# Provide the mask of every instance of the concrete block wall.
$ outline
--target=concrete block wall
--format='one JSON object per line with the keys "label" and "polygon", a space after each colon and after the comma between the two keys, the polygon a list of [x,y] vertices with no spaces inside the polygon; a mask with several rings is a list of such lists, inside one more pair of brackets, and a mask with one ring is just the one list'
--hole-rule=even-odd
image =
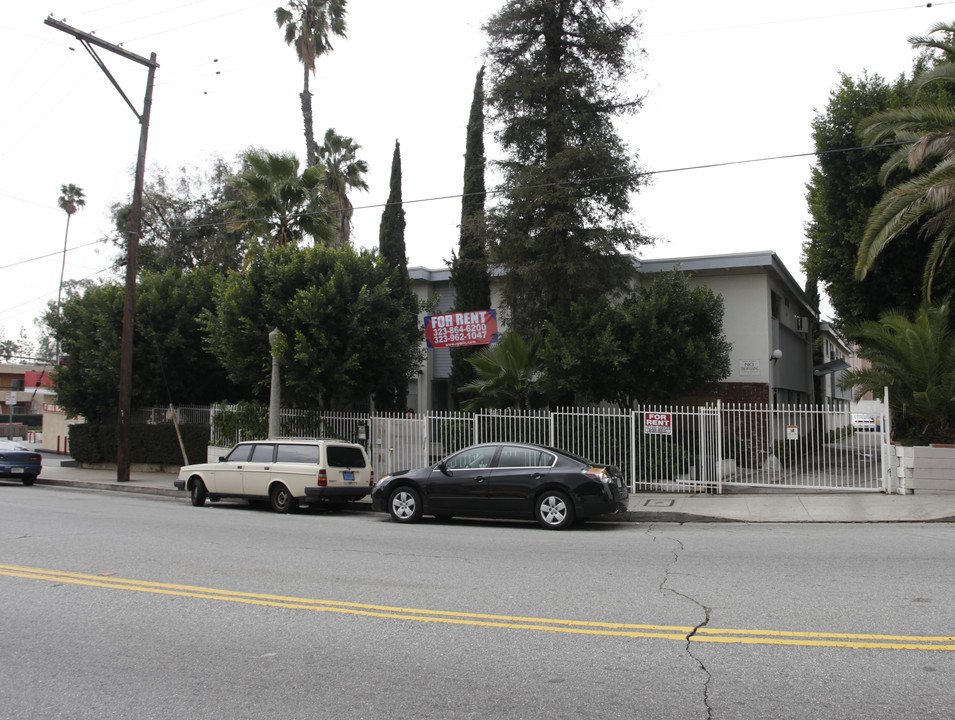
{"label": "concrete block wall", "polygon": [[922,446],[912,447],[894,446],[895,452],[894,463],[900,491],[913,493],[940,494],[955,493],[955,447],[931,446]]}

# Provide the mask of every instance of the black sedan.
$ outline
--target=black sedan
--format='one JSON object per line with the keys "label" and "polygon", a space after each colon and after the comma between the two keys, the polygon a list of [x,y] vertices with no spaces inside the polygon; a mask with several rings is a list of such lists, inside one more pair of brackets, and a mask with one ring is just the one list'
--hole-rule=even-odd
{"label": "black sedan", "polygon": [[456,516],[534,519],[547,529],[566,529],[577,519],[626,511],[628,490],[619,470],[614,466],[597,464],[563,451],[539,445],[516,443],[489,443],[466,448],[429,467],[399,472],[382,477],[371,492],[374,510],[389,513],[394,521],[401,523],[417,522],[425,513],[444,520]]}
{"label": "black sedan", "polygon": [[24,485],[33,485],[42,470],[42,462],[40,454],[17,442],[8,440],[0,440],[0,477],[20,479]]}

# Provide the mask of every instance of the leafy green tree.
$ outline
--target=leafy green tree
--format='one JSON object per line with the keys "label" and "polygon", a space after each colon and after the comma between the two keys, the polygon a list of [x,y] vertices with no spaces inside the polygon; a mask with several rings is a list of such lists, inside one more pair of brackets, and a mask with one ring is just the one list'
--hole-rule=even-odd
{"label": "leafy green tree", "polygon": [[[907,165],[910,143],[917,135],[892,137],[891,132],[862,136],[862,126],[873,113],[886,119],[898,113],[911,114],[917,105],[952,106],[952,95],[947,83],[929,82],[954,56],[950,29],[935,37],[909,39],[915,48],[923,50],[913,65],[911,80],[902,75],[892,84],[875,75],[854,80],[843,74],[838,87],[831,92],[826,112],[817,114],[812,126],[818,155],[807,195],[812,221],[808,224],[803,263],[807,276],[821,280],[841,321],[849,324],[877,318],[881,312],[894,308],[915,312],[923,301],[919,289],[925,278],[925,266],[936,240],[913,222],[906,227],[895,225],[894,242],[868,241],[868,248],[859,255],[871,213],[887,195],[883,186],[890,173],[900,185],[913,179]],[[886,146],[862,150],[857,147],[880,136]],[[943,294],[954,287],[947,278],[937,287]],[[890,147],[896,139],[904,145]],[[945,26],[937,26],[933,32],[945,30]],[[860,271],[869,262],[867,271]]]}
{"label": "leafy green tree", "polygon": [[[211,307],[216,271],[204,268],[187,274],[173,268],[161,274],[143,273],[137,284],[137,312],[134,320],[133,405],[138,406],[190,403],[203,404],[235,396],[236,390],[214,357],[205,349],[199,317]],[[66,298],[58,314],[52,306],[46,313],[45,321],[69,361],[55,371],[58,402],[74,415],[82,415],[91,420],[114,422],[116,410],[124,289],[120,282],[96,285],[88,284]]]}
{"label": "leafy green tree", "polygon": [[238,198],[227,203],[226,207],[230,211],[234,229],[246,232],[272,246],[297,245],[307,237],[311,237],[315,244],[334,243],[336,236],[336,225],[328,195],[325,192],[325,177],[323,168],[314,165],[307,168],[299,175],[299,161],[292,154],[275,154],[264,151],[250,150],[244,154],[245,169],[231,180],[231,185],[238,193]]}
{"label": "leafy green tree", "polygon": [[[464,176],[459,247],[451,262],[451,282],[455,290],[454,311],[464,312],[490,308],[490,277],[487,254],[487,234],[485,204],[484,93],[483,89],[484,67],[477,74],[467,128],[464,165]],[[451,348],[452,367],[451,382],[453,395],[458,403],[458,388],[476,379],[475,367],[466,360],[480,350],[478,346]]]}
{"label": "leafy green tree", "polygon": [[350,246],[298,248],[290,245],[272,248],[252,247],[245,271],[224,277],[217,287],[214,312],[205,314],[207,344],[234,381],[262,401],[269,395],[271,356],[268,334],[274,327],[279,330],[275,351],[281,365],[283,401],[302,406],[335,409],[366,404],[370,398],[393,397],[399,386],[404,387],[422,362],[416,314],[408,314],[406,305],[390,296],[391,268],[369,252],[358,252]]}
{"label": "leafy green tree", "polygon": [[658,273],[650,283],[617,302],[603,297],[582,300],[574,305],[570,314],[561,320],[550,321],[542,356],[549,394],[575,392],[586,400],[613,402],[623,409],[631,409],[636,404],[669,403],[691,393],[711,389],[729,374],[731,345],[723,333],[723,299],[704,286],[692,287],[687,276],[681,272]]}
{"label": "leafy green tree", "polygon": [[619,0],[512,0],[487,22],[489,85],[487,101],[499,130],[496,136],[507,158],[501,164],[504,194],[490,217],[492,260],[506,269],[502,289],[513,327],[529,338],[547,319],[567,314],[574,301],[624,287],[634,273],[626,253],[646,241],[629,218],[631,195],[646,181],[636,168],[635,153],[624,144],[613,125],[614,118],[638,111],[642,100],[629,92],[639,26],[635,19],[610,19],[611,10],[620,6]]}
{"label": "leafy green tree", "polygon": [[[187,271],[202,267],[210,267],[222,272],[241,268],[246,251],[246,237],[229,222],[228,204],[238,198],[238,192],[228,184],[236,169],[220,158],[214,158],[207,170],[183,166],[174,175],[163,169],[154,169],[144,191],[142,227],[143,233],[139,247],[138,264],[142,272],[162,273],[171,268]],[[117,232],[112,241],[123,251],[114,265],[118,269],[125,266],[126,233],[129,226],[130,204],[117,204],[111,208]]]}
{"label": "leafy green tree", "polygon": [[41,336],[39,349],[29,337],[25,328],[21,327],[19,332],[18,339],[14,340],[4,338],[4,330],[0,326],[0,358],[7,362],[13,362],[19,364],[47,363],[52,361],[54,357],[54,348],[47,337]]}
{"label": "leafy green tree", "polygon": [[541,340],[539,335],[535,335],[530,342],[525,342],[519,334],[512,332],[506,334],[496,343],[482,349],[468,360],[476,369],[476,379],[460,388],[462,394],[474,396],[463,404],[463,409],[469,411],[484,409],[499,409],[516,408],[522,411],[527,411],[542,404],[542,399],[534,396],[534,388],[540,376],[540,364],[539,355]]}
{"label": "leafy green tree", "polygon": [[352,138],[337,135],[330,127],[326,132],[323,145],[318,148],[318,161],[325,170],[325,188],[337,201],[337,228],[338,244],[348,244],[350,236],[353,207],[347,193],[352,189],[367,190],[368,186],[362,177],[368,170],[367,162],[357,158],[357,152],[360,148]]}
{"label": "leafy green tree", "polygon": [[[881,112],[863,122],[860,129],[868,143],[891,141],[905,143],[882,167],[881,178],[885,183],[901,165],[918,174],[913,177],[905,178],[889,189],[872,211],[859,247],[856,275],[859,280],[865,279],[875,261],[890,243],[914,230],[933,241],[927,254],[918,253],[925,262],[921,286],[925,297],[930,302],[936,276],[950,258],[955,242],[955,103],[919,102],[910,106]],[[940,82],[955,83],[955,63],[945,63],[915,78],[913,86],[916,92],[930,83]],[[955,32],[950,26],[937,26],[935,31]]]}
{"label": "leafy green tree", "polygon": [[822,283],[839,318],[848,323],[877,317],[879,313],[893,307],[915,309],[919,304],[918,282],[922,266],[909,253],[891,252],[880,261],[879,267],[892,268],[892,273],[873,272],[862,283],[855,278],[855,269],[859,247],[869,215],[883,194],[879,173],[881,166],[892,154],[893,148],[858,149],[862,143],[857,130],[864,119],[877,111],[900,106],[909,95],[908,82],[903,77],[891,85],[880,77],[864,75],[858,79],[842,74],[838,87],[831,91],[825,111],[817,114],[813,122],[813,135],[817,157],[807,188],[807,199],[811,220],[807,225],[802,264],[808,278]]}
{"label": "leafy green tree", "polygon": [[2,337],[2,328],[0,328],[0,354],[0,358],[7,362],[11,362],[14,356],[16,356],[20,354],[18,343],[14,340],[10,340]]}
{"label": "leafy green tree", "polygon": [[345,39],[346,25],[345,17],[347,0],[289,0],[287,6],[276,8],[275,15],[279,28],[285,28],[285,43],[294,47],[298,58],[304,69],[304,87],[300,96],[305,131],[307,164],[310,168],[318,162],[318,147],[314,137],[311,97],[309,86],[310,75],[314,73],[317,59],[333,50],[330,39],[334,35]]}
{"label": "leafy green tree", "polygon": [[851,327],[848,331],[861,342],[860,355],[871,363],[871,367],[846,372],[842,380],[843,387],[852,388],[860,395],[870,391],[881,396],[884,388],[889,387],[889,398],[896,435],[917,442],[938,442],[949,443],[955,441],[955,335],[952,329],[950,301],[937,306],[924,305],[913,320],[901,313],[891,311],[883,314],[878,321],[867,321]]}

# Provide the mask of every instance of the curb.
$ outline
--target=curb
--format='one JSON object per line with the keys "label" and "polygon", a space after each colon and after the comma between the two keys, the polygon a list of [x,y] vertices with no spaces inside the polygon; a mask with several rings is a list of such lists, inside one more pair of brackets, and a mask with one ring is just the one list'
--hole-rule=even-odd
{"label": "curb", "polygon": [[121,483],[109,483],[53,479],[39,477],[35,483],[38,484],[80,488],[119,492],[145,494],[181,498],[189,498],[188,493],[172,488],[163,488]]}

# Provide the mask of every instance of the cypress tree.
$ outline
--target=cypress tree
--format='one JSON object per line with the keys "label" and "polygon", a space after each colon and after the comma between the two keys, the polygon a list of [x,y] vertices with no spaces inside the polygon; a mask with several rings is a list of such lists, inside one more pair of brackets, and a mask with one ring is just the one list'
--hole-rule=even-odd
{"label": "cypress tree", "polygon": [[[389,197],[382,215],[379,238],[380,261],[390,268],[389,280],[391,296],[405,304],[406,311],[401,331],[413,333],[417,332],[418,302],[411,289],[407,268],[406,248],[404,235],[405,225],[405,215],[402,203],[400,143],[396,140],[391,172]],[[380,377],[380,385],[375,394],[375,404],[378,409],[389,411],[404,411],[407,407],[407,389],[409,377],[401,372],[400,366],[383,359]]]}
{"label": "cypress tree", "polygon": [[[488,309],[490,305],[490,282],[487,258],[486,241],[487,237],[485,211],[484,96],[483,86],[484,70],[483,66],[477,74],[467,128],[465,153],[461,224],[458,253],[452,258],[451,271],[451,281],[456,293],[453,310],[462,312]],[[476,379],[475,367],[466,359],[482,348],[471,346],[451,349],[452,365],[451,382],[455,403],[459,402],[456,389]]]}
{"label": "cypress tree", "polygon": [[404,234],[406,222],[402,202],[400,143],[396,140],[392,163],[389,196],[381,218],[379,241],[379,251],[384,261],[394,269],[392,289],[393,294],[405,294],[410,291],[408,279],[406,249]]}

